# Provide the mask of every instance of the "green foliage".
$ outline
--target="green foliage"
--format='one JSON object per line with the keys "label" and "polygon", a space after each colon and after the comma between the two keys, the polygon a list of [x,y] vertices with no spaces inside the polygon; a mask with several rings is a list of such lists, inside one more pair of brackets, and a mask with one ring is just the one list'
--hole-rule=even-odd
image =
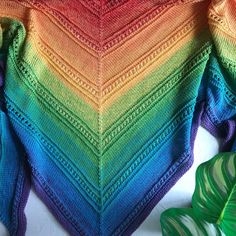
{"label": "green foliage", "polygon": [[232,236],[236,235],[236,153],[220,153],[210,160],[200,165],[196,172],[196,185],[192,200],[192,208],[186,209],[169,209],[162,213],[161,217],[161,221],[163,236],[205,236],[216,236],[221,235]]}

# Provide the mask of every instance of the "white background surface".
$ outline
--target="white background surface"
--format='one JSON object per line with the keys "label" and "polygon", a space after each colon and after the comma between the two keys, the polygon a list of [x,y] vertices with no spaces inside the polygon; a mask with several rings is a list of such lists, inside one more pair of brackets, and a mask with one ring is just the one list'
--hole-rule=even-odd
{"label": "white background surface", "polygon": [[[195,172],[198,165],[214,156],[218,151],[218,144],[216,139],[207,132],[207,131],[200,127],[198,131],[197,136],[195,141],[194,154],[195,158],[193,166],[190,169],[177,183],[165,196],[156,206],[148,217],[133,235],[134,236],[161,236],[161,230],[159,221],[161,212],[168,208],[173,207],[186,207],[190,206],[191,200],[195,185]],[[26,236],[68,236],[68,234],[64,231],[44,205],[31,190],[28,202],[26,206],[27,228]],[[0,236],[8,236],[7,232],[0,222]]]}

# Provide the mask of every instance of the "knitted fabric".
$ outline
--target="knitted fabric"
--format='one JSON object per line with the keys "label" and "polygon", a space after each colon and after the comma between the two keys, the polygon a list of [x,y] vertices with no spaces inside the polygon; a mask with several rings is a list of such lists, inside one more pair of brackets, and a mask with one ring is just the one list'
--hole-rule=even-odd
{"label": "knitted fabric", "polygon": [[0,5],[0,84],[1,88],[0,119],[0,220],[5,224],[11,235],[24,235],[26,227],[24,208],[31,185],[43,201],[70,235],[130,235],[142,222],[161,198],[190,167],[193,161],[193,146],[197,128],[201,124],[221,140],[221,150],[226,151],[235,146],[236,82],[236,0],[144,0],[1,0]]}

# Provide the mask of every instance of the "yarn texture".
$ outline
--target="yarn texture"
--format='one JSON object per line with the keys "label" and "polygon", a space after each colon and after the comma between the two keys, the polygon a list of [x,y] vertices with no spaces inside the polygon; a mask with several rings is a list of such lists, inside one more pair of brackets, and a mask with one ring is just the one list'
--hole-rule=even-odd
{"label": "yarn texture", "polygon": [[236,0],[144,0],[0,0],[0,219],[13,236],[21,236],[25,234],[26,222],[24,211],[30,188],[33,187],[38,195],[70,235],[129,235],[136,230],[158,202],[166,193],[191,166],[193,162],[193,147],[197,129],[200,124],[221,140],[221,151],[235,150],[236,90]]}

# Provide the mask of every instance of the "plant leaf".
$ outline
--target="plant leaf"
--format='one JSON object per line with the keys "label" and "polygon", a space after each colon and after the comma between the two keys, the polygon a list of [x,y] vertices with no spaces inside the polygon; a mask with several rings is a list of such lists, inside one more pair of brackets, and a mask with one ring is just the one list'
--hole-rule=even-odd
{"label": "plant leaf", "polygon": [[215,224],[209,223],[207,221],[201,220],[195,215],[193,209],[189,208],[181,209],[177,209],[173,208],[165,211],[161,216],[162,234],[168,236],[204,236],[208,235],[211,236],[221,236],[225,235],[221,230],[219,226]]}
{"label": "plant leaf", "polygon": [[[216,234],[197,234],[203,230],[206,225],[214,228],[219,233],[215,235],[222,235],[222,231],[226,236],[232,236],[236,235],[236,153],[220,153],[210,160],[200,165],[196,172],[196,185],[192,200],[192,209],[174,209],[168,210],[161,215],[161,223],[163,231],[163,235],[193,235],[193,229],[195,228],[196,235],[214,235]],[[182,225],[184,234],[177,234],[177,233]],[[188,224],[183,225],[183,219],[185,219]],[[172,224],[170,223],[170,219],[172,220]],[[191,231],[191,234],[187,233]]]}
{"label": "plant leaf", "polygon": [[192,200],[192,206],[196,215],[200,218],[220,225],[221,228],[226,235],[236,235],[236,153],[223,153],[219,154],[212,159],[200,165],[197,170],[196,175],[196,186],[194,194]]}

